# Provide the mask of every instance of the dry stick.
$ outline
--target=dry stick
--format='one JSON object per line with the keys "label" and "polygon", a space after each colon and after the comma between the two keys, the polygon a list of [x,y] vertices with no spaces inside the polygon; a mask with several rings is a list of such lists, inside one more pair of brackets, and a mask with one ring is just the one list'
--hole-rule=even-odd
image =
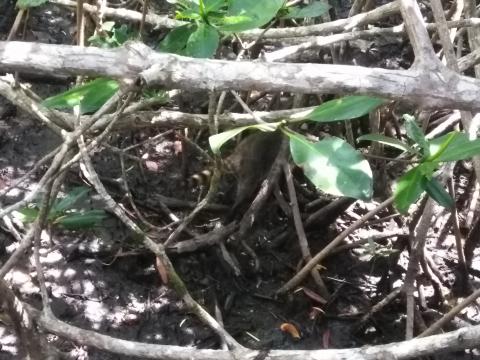
{"label": "dry stick", "polygon": [[[268,39],[273,38],[278,38],[301,37],[334,33],[348,31],[356,27],[378,21],[378,20],[398,13],[399,7],[398,0],[390,3],[380,6],[375,9],[368,12],[356,15],[346,19],[341,19],[325,23],[306,26],[301,26],[293,28],[280,28],[270,29],[265,33],[264,37]],[[261,32],[261,28],[255,30],[247,31],[239,34],[243,37],[241,38],[249,40],[252,39]]]}
{"label": "dry stick", "polygon": [[421,356],[426,356],[441,352],[448,352],[478,347],[480,343],[480,325],[464,328],[445,334],[437,335],[426,338],[374,346],[348,349],[308,350],[271,350],[265,355],[263,351],[245,349],[233,351],[203,349],[166,345],[151,344],[120,339],[89,330],[82,329],[68,324],[51,317],[47,317],[29,305],[23,304],[27,311],[42,329],[77,343],[124,356],[129,356],[147,359],[180,360],[215,360],[250,360],[261,359],[271,360],[275,359],[280,360],[343,360],[347,359],[364,360],[392,359],[403,360]]}
{"label": "dry stick", "polygon": [[[434,16],[438,24],[438,33],[442,42],[448,66],[454,71],[459,72],[458,66],[453,47],[449,35],[443,8],[440,0],[431,0],[431,5]],[[460,231],[459,232],[458,219],[456,206],[455,203],[451,210],[454,228],[459,265],[464,279],[468,279],[468,273],[464,255]],[[472,113],[465,111],[461,111],[461,119],[464,126],[468,129],[470,129],[472,122]],[[478,182],[480,183],[480,157],[476,155],[473,159],[474,167]],[[450,172],[450,180],[448,184],[451,196],[455,199],[453,179],[453,166]]]}
{"label": "dry stick", "polygon": [[[452,219],[455,238],[457,254],[458,258],[458,264],[460,267],[462,272],[462,276],[464,276],[466,281],[468,278],[468,272],[466,264],[465,259],[462,242],[462,235],[459,227],[458,214],[455,202],[451,209]],[[455,191],[453,173],[453,166],[450,172],[450,179],[447,180],[449,192],[452,199],[455,199]]]}
{"label": "dry stick", "polygon": [[421,218],[416,228],[416,233],[411,248],[409,261],[404,283],[403,288],[405,292],[407,305],[406,334],[406,339],[408,340],[413,338],[414,324],[414,314],[415,300],[413,295],[415,288],[414,283],[418,271],[419,261],[423,253],[423,250],[433,214],[434,205],[433,200],[429,198],[426,204]]}
{"label": "dry stick", "polygon": [[[8,76],[0,77],[0,94],[17,106],[42,122],[54,132],[61,137],[63,129],[69,129],[70,125],[68,121],[62,119],[55,111],[46,108],[37,101],[28,96],[26,91],[20,83],[20,86],[15,86],[15,82],[13,78],[7,75]],[[28,92],[33,93],[30,89]]]}
{"label": "dry stick", "polygon": [[[114,9],[110,7],[105,7],[103,13],[104,17],[109,17],[132,21],[140,22],[142,19],[142,13],[135,11],[124,9]],[[151,25],[167,28],[171,29],[185,24],[187,23],[177,20],[171,19],[167,16],[163,16],[154,14],[146,14],[145,22]],[[61,5],[72,7],[76,7],[76,2],[69,0],[49,0],[49,2]],[[89,13],[96,13],[98,7],[85,3],[83,5],[83,10]]]}
{"label": "dry stick", "polygon": [[145,246],[153,252],[157,258],[166,268],[168,272],[169,283],[176,292],[179,297],[183,300],[189,309],[195,314],[229,345],[230,347],[239,349],[244,348],[235,339],[222,328],[210,314],[206,311],[192,298],[183,282],[177,273],[165,252],[164,246],[155,242],[150,238],[140,229],[136,223],[131,220],[120,206],[114,200],[108,193],[99,178],[94,168],[84,142],[81,136],[78,141],[83,161],[82,165],[84,173],[87,178],[93,185],[98,193],[104,201],[107,208],[115,214],[130,230],[144,241]]}
{"label": "dry stick", "polygon": [[[14,293],[3,279],[0,279],[0,291],[1,295],[0,307],[3,303],[7,308],[8,314],[12,320],[14,329],[16,333],[18,342],[16,345],[18,351],[17,355],[22,359],[37,359],[41,360],[49,358],[46,355],[49,350],[45,349],[50,347],[46,342],[42,342],[39,338],[39,334],[36,328],[33,320],[22,302]],[[29,357],[24,353],[28,353]]]}
{"label": "dry stick", "polygon": [[57,154],[60,149],[60,147],[58,147],[43,157],[38,161],[37,161],[33,167],[22,176],[7,187],[1,190],[0,191],[0,197],[2,197],[8,193],[8,192],[17,187],[27,179],[34,173],[43,165]]}
{"label": "dry stick", "polygon": [[17,14],[13,24],[7,37],[6,41],[11,41],[17,32],[24,14],[25,10],[24,8],[20,8]]}
{"label": "dry stick", "polygon": [[[97,120],[108,112],[114,104],[114,101],[109,101],[101,107],[97,112],[77,129],[70,133],[63,134],[65,139],[63,144],[59,148],[51,163],[49,168],[37,185],[37,188],[29,194],[22,200],[18,202],[0,210],[0,218],[21,207],[27,204],[34,199],[43,188],[47,184],[51,177],[56,175],[58,169],[63,164],[63,160],[67,153],[78,137],[89,129],[93,124]],[[71,161],[65,164],[64,164],[60,171],[66,171],[73,162]],[[117,99],[118,93],[111,98]]]}
{"label": "dry stick", "polygon": [[[439,35],[446,58],[448,68],[458,73],[459,73],[459,69],[452,42],[451,42],[448,28],[442,5],[440,0],[433,0],[430,2],[434,17],[437,23],[437,31]],[[472,118],[472,113],[468,111],[461,111],[461,121],[464,127],[468,132],[470,140],[473,140],[477,138],[476,132],[477,126]],[[480,156],[477,155],[473,157],[473,164],[478,183],[480,183]],[[477,78],[479,74],[476,68]]]}
{"label": "dry stick", "polygon": [[[114,125],[119,119],[126,105],[134,97],[134,93],[130,91],[132,89],[126,89],[124,93],[120,94],[118,92],[106,103],[90,118],[88,118],[86,122],[82,122],[80,126],[72,134],[71,138],[75,140],[81,135],[85,133],[93,124],[94,120],[101,118],[109,109],[113,108],[114,104],[126,93],[129,93],[127,99],[113,116],[111,120],[101,133],[87,145],[87,151],[91,152],[98,146],[113,129]],[[61,171],[65,171],[80,159],[82,153],[78,152],[72,159],[62,166]]]}
{"label": "dry stick", "polygon": [[[301,217],[297,198],[294,185],[292,178],[293,178],[290,165],[286,162],[283,166],[283,169],[287,185],[295,227],[297,234],[300,247],[304,261],[307,262],[312,259],[310,250],[304,227],[302,221]],[[314,268],[311,272],[312,277],[317,285],[319,289],[321,295],[327,299],[330,297],[329,292],[324,283],[317,268]]]}
{"label": "dry stick", "polygon": [[150,229],[158,231],[161,231],[159,227],[151,223],[145,218],[136,205],[129,187],[128,182],[125,166],[124,155],[123,153],[120,153],[120,158],[121,170],[123,182],[123,187],[127,198],[133,210],[140,220],[142,222]]}
{"label": "dry stick", "polygon": [[[204,198],[200,201],[194,209],[187,217],[183,219],[179,226],[173,231],[167,239],[164,244],[165,247],[177,240],[179,236],[193,220],[199,212],[203,210],[210,202],[215,195],[216,195],[221,175],[220,170],[220,164],[216,162],[212,176],[210,180],[210,183],[208,191]],[[216,97],[215,92],[212,91],[210,95],[208,112],[210,119],[210,129],[212,136],[219,129],[215,124],[214,118],[216,101]]]}
{"label": "dry stick", "polygon": [[355,326],[355,331],[359,331],[373,315],[381,310],[390,303],[401,293],[402,287],[398,287],[393,290],[387,295],[379,302],[372,307],[358,322]]}
{"label": "dry stick", "polygon": [[450,321],[454,319],[456,315],[460,313],[464,309],[471,304],[475,302],[480,295],[480,289],[478,289],[467,297],[459,304],[454,307],[446,314],[442,318],[438,320],[427,329],[417,336],[418,338],[423,337],[429,336],[439,331],[443,326],[447,325]]}
{"label": "dry stick", "polygon": [[[340,252],[357,248],[369,243],[370,241],[377,242],[394,237],[404,236],[408,234],[402,230],[398,230],[396,231],[388,232],[375,234],[359,240],[353,242],[349,244],[341,245],[332,250],[331,255]],[[368,224],[371,225],[371,223]]]}
{"label": "dry stick", "polygon": [[45,186],[45,192],[40,210],[38,217],[38,220],[34,222],[35,228],[33,234],[33,248],[34,262],[37,274],[37,278],[39,285],[43,308],[43,311],[48,314],[52,314],[52,311],[50,307],[48,293],[45,282],[45,278],[40,258],[41,236],[42,231],[44,228],[45,224],[50,208],[50,198],[53,186],[54,181],[53,177]]}
{"label": "dry stick", "polygon": [[277,182],[282,170],[282,165],[286,158],[288,150],[288,142],[284,139],[283,139],[278,153],[274,161],[266,178],[262,183],[258,192],[255,198],[243,216],[240,222],[240,228],[238,234],[239,239],[244,239],[249,231],[252,227],[256,219],[257,214],[267,201],[275,183]]}
{"label": "dry stick", "polygon": [[356,221],[334,239],[321,251],[317,254],[293,277],[277,291],[278,294],[283,293],[292,289],[300,283],[310,272],[315,266],[319,263],[349,235],[364,224],[369,219],[393,203],[393,197],[390,197]]}
{"label": "dry stick", "polygon": [[37,272],[37,275],[43,307],[42,311],[49,315],[53,314],[50,306],[48,293],[46,285],[45,275],[43,269],[40,258],[41,234],[46,224],[48,215],[51,208],[51,205],[57,196],[61,186],[66,176],[66,172],[62,172],[58,177],[51,179],[45,188],[45,193],[43,197],[43,203],[38,216],[38,221],[35,228],[33,238],[33,250],[35,267]]}
{"label": "dry stick", "polygon": [[22,241],[12,254],[0,269],[0,279],[3,279],[5,276],[15,265],[24,255],[26,250],[31,246],[33,238],[35,226],[34,228],[33,224],[24,236]]}
{"label": "dry stick", "polygon": [[480,62],[480,49],[477,49],[464,56],[459,58],[458,60],[459,72],[463,72],[467,70]]}
{"label": "dry stick", "polygon": [[142,38],[145,25],[145,21],[148,10],[148,6],[149,0],[143,0],[142,9],[142,16],[139,29],[139,35],[140,41]]}

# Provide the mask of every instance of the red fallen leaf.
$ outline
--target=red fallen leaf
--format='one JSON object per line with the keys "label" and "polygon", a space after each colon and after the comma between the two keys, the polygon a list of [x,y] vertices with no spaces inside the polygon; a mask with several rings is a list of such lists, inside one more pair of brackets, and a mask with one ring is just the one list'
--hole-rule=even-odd
{"label": "red fallen leaf", "polygon": [[165,266],[158,256],[157,258],[156,256],[156,263],[157,271],[160,277],[163,284],[168,284],[168,272]]}
{"label": "red fallen leaf", "polygon": [[182,141],[178,140],[176,140],[173,145],[174,149],[174,154],[177,155],[183,152],[183,148]]}
{"label": "red fallen leaf", "polygon": [[296,326],[290,323],[282,323],[280,326],[280,330],[289,334],[295,339],[300,339],[301,337],[300,333]]}
{"label": "red fallen leaf", "polygon": [[320,315],[321,314],[325,314],[325,313],[321,308],[317,307],[312,307],[310,313],[309,311],[309,316],[310,320],[314,320],[318,318]]}
{"label": "red fallen leaf", "polygon": [[329,329],[328,329],[324,331],[322,337],[323,348],[328,349],[330,344],[330,339],[331,333]]}
{"label": "red fallen leaf", "polygon": [[148,160],[144,162],[146,169],[152,172],[158,172],[159,167],[157,163],[158,162]]}
{"label": "red fallen leaf", "polygon": [[327,300],[312,290],[304,287],[302,289],[306,296],[310,298],[310,299],[319,303],[323,305],[327,303]]}

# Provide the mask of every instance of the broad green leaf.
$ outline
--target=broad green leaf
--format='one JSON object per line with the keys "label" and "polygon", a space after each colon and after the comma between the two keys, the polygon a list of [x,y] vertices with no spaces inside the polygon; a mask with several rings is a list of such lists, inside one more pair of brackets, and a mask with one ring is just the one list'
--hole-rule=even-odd
{"label": "broad green leaf", "polygon": [[208,58],[212,57],[215,53],[217,49],[219,42],[219,34],[217,30],[211,26],[200,22],[196,31],[191,34],[187,42],[186,47],[186,55],[197,58]]}
{"label": "broad green leaf", "polygon": [[202,17],[199,12],[199,9],[193,11],[189,9],[185,9],[187,10],[177,11],[176,14],[176,19],[181,20],[201,21],[202,21]]}
{"label": "broad green leaf", "polygon": [[197,26],[193,24],[187,24],[176,28],[169,32],[165,38],[161,41],[159,45],[158,50],[165,52],[173,53],[181,55],[184,55],[186,46],[190,36],[194,33],[197,28]]}
{"label": "broad green leaf", "polygon": [[216,12],[223,9],[227,4],[227,1],[225,0],[204,0],[205,11],[207,14],[211,12]]}
{"label": "broad green leaf", "polygon": [[399,140],[395,138],[389,137],[379,134],[367,134],[361,136],[357,138],[357,142],[363,140],[374,141],[393,147],[403,151],[411,153],[415,153],[415,150],[406,144]]}
{"label": "broad green leaf", "polygon": [[128,39],[133,37],[133,33],[125,23],[120,26],[115,27],[115,22],[110,21],[102,24],[101,31],[87,39],[92,46],[96,46],[102,48],[113,48],[118,47],[125,43]]}
{"label": "broad green leaf", "polygon": [[226,142],[242,132],[248,129],[257,129],[263,131],[275,131],[280,123],[272,123],[270,124],[259,124],[246,126],[232,129],[209,137],[209,143],[211,150],[212,148],[213,153],[218,154],[220,151],[220,149]]}
{"label": "broad green leaf", "polygon": [[326,102],[312,110],[301,112],[290,117],[296,121],[311,120],[319,122],[328,122],[353,119],[367,114],[382,104],[386,102],[386,100],[379,98],[364,96],[349,96],[329,101]]}
{"label": "broad green leaf", "polygon": [[394,196],[395,198],[394,202],[396,207],[399,212],[403,213],[407,212],[411,204],[415,203],[418,199],[424,190],[425,186],[426,178],[419,167],[415,167],[402,176],[398,181]]}
{"label": "broad green leaf", "polygon": [[432,178],[433,174],[437,170],[439,166],[439,162],[435,161],[426,161],[422,163],[420,163],[417,167],[419,172],[423,175],[428,179]]}
{"label": "broad green leaf", "polygon": [[288,7],[288,13],[281,18],[311,18],[320,16],[327,12],[331,7],[325,3],[319,2],[321,1],[317,1],[303,7]]}
{"label": "broad green leaf", "polygon": [[217,26],[220,31],[239,32],[249,29],[251,27],[245,25],[253,21],[252,17],[244,15],[239,15],[237,16],[224,16],[216,21],[221,25]]}
{"label": "broad green leaf", "polygon": [[292,157],[295,163],[302,168],[306,176],[316,187],[325,192],[333,195],[353,197],[358,199],[367,200],[371,199],[372,193],[372,173],[368,163],[359,152],[342,139],[334,137],[329,138],[316,142],[310,142],[303,136],[299,134],[288,132],[290,139],[290,146]]}
{"label": "broad green leaf", "polygon": [[59,225],[67,229],[73,230],[78,229],[86,229],[91,228],[97,225],[108,216],[104,210],[88,210],[90,211],[79,212],[68,214],[64,216],[57,218],[54,223]]}
{"label": "broad green leaf", "polygon": [[80,186],[82,187],[77,187],[73,189],[69,192],[67,194],[64,198],[57,201],[55,203],[52,207],[51,211],[53,212],[60,213],[72,208],[79,200],[85,199],[87,195],[90,190],[88,187],[84,187]]}
{"label": "broad green leaf", "polygon": [[424,133],[420,127],[418,126],[414,117],[404,113],[403,117],[405,120],[405,124],[407,136],[422,149],[424,157],[430,157],[430,151],[428,143],[425,137]]}
{"label": "broad green leaf", "polygon": [[440,205],[446,208],[452,209],[455,204],[454,200],[450,195],[445,189],[443,185],[437,180],[437,179],[433,178],[425,182],[425,189],[429,196],[433,199]]}
{"label": "broad green leaf", "polygon": [[[257,0],[229,0],[229,7],[224,21],[219,26],[219,30],[230,32],[237,32],[257,28],[266,24],[275,17],[277,13],[282,7],[285,1],[283,0],[265,0],[261,1]],[[239,21],[239,17],[243,17],[243,20]]]}
{"label": "broad green leaf", "polygon": [[35,7],[43,4],[47,2],[49,0],[17,0],[16,6],[19,8],[26,9],[26,8]]}
{"label": "broad green leaf", "polygon": [[99,78],[88,83],[74,88],[61,94],[50,97],[44,100],[42,105],[52,108],[67,108],[77,106],[75,105],[80,105],[81,113],[85,113],[92,112],[98,109],[109,99],[113,96],[119,87],[118,81],[103,78]]}
{"label": "broad green leaf", "polygon": [[24,223],[31,223],[36,220],[37,217],[39,213],[39,209],[35,207],[23,207],[18,210],[14,211],[13,214],[14,216]]}
{"label": "broad green leaf", "polygon": [[[429,142],[430,152],[437,162],[457,161],[471,158],[473,156],[480,154],[480,139],[473,140],[469,140],[467,135],[464,133],[455,132],[444,135]],[[447,147],[442,146],[448,142]]]}

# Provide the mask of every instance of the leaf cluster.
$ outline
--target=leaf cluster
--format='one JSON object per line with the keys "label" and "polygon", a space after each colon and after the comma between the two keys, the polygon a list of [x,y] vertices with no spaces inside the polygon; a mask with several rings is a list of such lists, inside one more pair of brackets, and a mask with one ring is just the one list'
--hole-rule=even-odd
{"label": "leaf cluster", "polygon": [[[69,192],[65,197],[54,201],[49,211],[47,219],[48,223],[52,225],[57,225],[69,230],[88,229],[96,226],[108,216],[103,209],[94,209],[88,210],[75,206],[80,202],[87,198],[91,189],[84,187],[76,187]],[[31,223],[37,218],[40,210],[37,203],[33,203],[28,206],[16,211],[15,214],[23,223]]]}
{"label": "leaf cluster", "polygon": [[219,45],[221,34],[229,34],[244,31],[261,27],[267,24],[277,17],[286,18],[293,18],[316,17],[328,11],[328,6],[317,1],[304,7],[285,7],[285,0],[271,0],[267,1],[249,0],[167,0],[171,3],[175,3],[177,8],[176,15],[177,19],[191,22],[171,31],[159,44],[159,50],[197,58],[208,58],[214,55]]}

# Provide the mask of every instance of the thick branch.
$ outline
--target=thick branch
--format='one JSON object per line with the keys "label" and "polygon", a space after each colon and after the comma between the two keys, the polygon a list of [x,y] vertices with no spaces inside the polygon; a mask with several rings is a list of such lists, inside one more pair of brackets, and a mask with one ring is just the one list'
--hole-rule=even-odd
{"label": "thick branch", "polygon": [[478,96],[480,92],[480,81],[459,75],[446,69],[436,72],[405,70],[391,70],[353,66],[314,64],[272,63],[258,62],[237,62],[195,59],[168,54],[157,53],[141,43],[128,43],[125,47],[118,49],[81,48],[63,45],[37,44],[18,42],[0,42],[0,70],[51,73],[74,75],[105,76],[120,79],[135,79],[140,72],[145,85],[189,89],[242,90],[285,91],[301,93],[367,94],[403,100],[425,108],[456,108],[480,111]]}
{"label": "thick branch", "polygon": [[[315,350],[311,351],[299,350],[272,350],[266,355],[265,360],[342,360],[353,359],[358,360],[395,359],[400,360],[429,355],[442,351],[452,351],[476,347],[480,345],[480,324],[448,333],[391,344],[349,349]],[[128,356],[135,356],[147,359],[180,360],[185,359],[204,360],[232,360],[232,353],[225,350],[212,350],[189,348],[177,346],[149,344],[124,340],[97,333],[93,331],[81,329],[44,315],[37,314],[36,319],[41,327],[48,331],[82,344],[111,352]],[[258,355],[258,351],[245,349],[236,354],[234,358],[241,360],[253,360]]]}

